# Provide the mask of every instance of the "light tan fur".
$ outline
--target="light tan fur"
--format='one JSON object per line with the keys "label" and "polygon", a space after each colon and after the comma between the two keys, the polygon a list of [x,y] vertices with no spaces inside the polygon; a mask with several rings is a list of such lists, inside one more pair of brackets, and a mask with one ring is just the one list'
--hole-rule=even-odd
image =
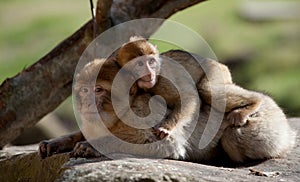
{"label": "light tan fur", "polygon": [[260,103],[253,113],[249,114],[245,122],[241,122],[242,116],[238,116],[243,112],[238,112],[244,107],[231,111],[233,112],[238,111],[234,114],[236,118],[233,121],[230,112],[227,117],[231,118],[232,125],[226,129],[221,140],[221,145],[232,160],[238,162],[242,162],[253,159],[265,159],[279,157],[284,157],[289,152],[290,152],[295,143],[296,137],[296,132],[291,129],[285,115],[278,105],[268,96],[258,92],[250,91],[244,89],[235,85],[226,85],[227,94],[238,93],[246,97],[260,98]]}
{"label": "light tan fur", "polygon": [[[217,133],[209,144],[203,149],[199,149],[199,142],[207,123],[212,107],[207,103],[203,103],[199,112],[199,117],[195,128],[191,125],[177,125],[172,133],[161,142],[153,134],[151,128],[147,129],[138,129],[127,126],[123,122],[119,120],[111,106],[110,100],[102,100],[96,97],[96,100],[101,100],[98,104],[100,115],[106,116],[104,123],[113,134],[125,141],[138,144],[147,143],[146,145],[135,145],[134,147],[125,143],[121,143],[115,138],[109,135],[101,135],[100,142],[114,147],[103,152],[124,153],[140,156],[153,157],[163,157],[168,156],[174,159],[179,159],[190,160],[196,162],[207,162],[223,156],[223,149],[232,160],[236,162],[243,162],[248,160],[261,159],[280,157],[289,152],[295,141],[295,133],[288,124],[285,116],[281,110],[271,98],[263,94],[243,89],[230,83],[226,85],[226,94],[229,99],[235,99],[234,95],[238,95],[237,100],[246,96],[260,98],[261,101],[255,112],[248,115],[246,122],[241,124],[238,120],[232,124],[233,120],[231,114],[236,110],[243,109],[247,109],[247,105],[236,108],[226,114]],[[133,98],[131,108],[135,113],[141,116],[145,116],[149,114],[148,100],[151,96],[147,93],[141,93]],[[104,77],[98,77],[96,85],[101,85],[109,96],[112,81],[111,78],[113,78],[118,69],[113,62],[107,62],[107,69],[103,69],[103,73],[107,70],[109,70]],[[96,156],[100,155],[85,142],[83,143],[78,143],[74,149],[75,156]],[[187,61],[194,58],[187,53],[180,51],[173,51],[166,53],[169,57]],[[60,146],[54,140],[41,147],[47,149],[46,153],[51,150],[51,146]],[[86,125],[86,131],[94,129],[93,125]],[[217,115],[222,113],[216,109],[216,116],[211,117],[217,121]],[[88,106],[81,102],[78,108]],[[91,63],[92,68],[100,65]],[[78,84],[78,89],[85,85]],[[95,122],[90,119],[85,122]],[[79,94],[79,101],[83,98]],[[104,102],[108,104],[103,108]],[[54,154],[50,152],[47,156]],[[188,63],[185,67],[190,67]],[[192,65],[191,69],[196,69]],[[231,82],[231,76],[228,80]],[[70,142],[69,139],[64,142]],[[85,79],[85,76],[80,77]],[[234,116],[239,115],[235,113]]]}
{"label": "light tan fur", "polygon": [[[236,162],[244,162],[248,160],[261,159],[265,159],[284,156],[294,147],[296,133],[291,129],[283,112],[279,106],[267,95],[257,92],[244,89],[232,83],[230,72],[226,66],[212,60],[198,57],[202,67],[195,61],[195,55],[181,51],[168,51],[162,55],[172,58],[184,66],[195,79],[194,75],[203,74],[204,69],[206,75],[200,79],[197,86],[201,98],[205,103],[218,111],[222,112],[224,108],[220,108],[220,102],[226,103],[224,119],[220,129],[221,132],[224,126],[226,131],[217,133],[221,135],[221,146],[232,160]],[[204,126],[195,129],[196,133],[193,133],[198,136],[189,138],[192,140],[199,137],[199,133],[203,133]],[[199,122],[203,125],[207,119],[201,118],[205,112],[205,109],[201,108],[200,118]],[[212,104],[212,99],[211,88],[217,93],[214,96],[214,104]],[[198,155],[192,152],[193,160],[199,157],[204,155]],[[219,74],[224,75],[221,77],[215,76]],[[195,147],[192,151],[198,151]],[[190,142],[191,145],[196,142]],[[212,143],[217,142],[215,139]]]}

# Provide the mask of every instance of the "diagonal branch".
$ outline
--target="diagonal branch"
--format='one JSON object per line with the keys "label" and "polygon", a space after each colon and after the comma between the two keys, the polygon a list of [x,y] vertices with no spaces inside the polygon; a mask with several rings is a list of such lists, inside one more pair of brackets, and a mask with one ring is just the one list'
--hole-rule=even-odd
{"label": "diagonal branch", "polygon": [[[78,61],[82,53],[92,40],[93,34],[93,24],[91,20],[89,22],[34,64],[12,78],[5,80],[0,86],[0,148],[16,138],[21,132],[34,125],[44,116],[48,113],[52,111],[63,101],[70,95],[73,75]],[[133,19],[150,17],[161,18],[167,18],[178,11],[205,0],[146,0],[142,1],[130,0],[98,0],[97,5],[96,17],[99,33],[103,32],[112,26]],[[154,32],[159,26],[158,24],[157,27],[152,29]]]}
{"label": "diagonal branch", "polygon": [[102,32],[111,27],[110,18],[109,20],[110,15],[110,11],[112,4],[113,1],[111,0],[99,0],[97,1],[96,16],[96,21],[98,25],[99,31]]}
{"label": "diagonal branch", "polygon": [[71,94],[72,78],[77,63],[83,51],[92,40],[92,22],[90,21],[74,34],[64,41],[36,63],[14,77],[10,79],[5,80],[0,87],[0,147],[1,147],[18,136],[23,130],[36,124],[43,116],[52,111]]}

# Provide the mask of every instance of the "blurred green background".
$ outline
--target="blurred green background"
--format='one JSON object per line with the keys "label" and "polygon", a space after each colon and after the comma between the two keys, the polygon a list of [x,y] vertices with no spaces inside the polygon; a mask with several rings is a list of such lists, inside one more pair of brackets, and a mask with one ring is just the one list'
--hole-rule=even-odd
{"label": "blurred green background", "polygon": [[[230,66],[232,70],[233,78],[236,83],[248,89],[263,91],[271,95],[280,105],[288,116],[300,116],[300,99],[299,95],[300,87],[300,23],[300,17],[289,18],[275,17],[263,18],[255,20],[248,16],[243,15],[247,9],[246,1],[238,0],[211,0],[192,7],[178,13],[171,17],[171,19],[186,25],[200,34],[209,44],[216,54],[220,61]],[[0,0],[0,7],[0,84],[6,79],[15,75],[35,62],[53,48],[60,42],[75,31],[90,19],[90,9],[88,0],[54,0],[50,1],[32,0]],[[73,116],[71,104],[71,100],[69,99],[55,111],[61,118],[67,118],[73,121]]]}

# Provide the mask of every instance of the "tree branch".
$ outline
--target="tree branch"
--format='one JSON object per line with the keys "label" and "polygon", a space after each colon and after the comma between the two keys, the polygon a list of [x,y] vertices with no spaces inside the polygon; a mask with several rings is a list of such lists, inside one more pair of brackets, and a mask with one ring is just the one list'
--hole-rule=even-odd
{"label": "tree branch", "polygon": [[[63,101],[70,95],[73,76],[77,63],[81,55],[93,38],[93,23],[90,21],[71,36],[65,40],[40,60],[14,77],[4,81],[0,87],[0,148],[16,138],[21,132],[34,125],[44,116],[48,113],[52,111]],[[96,18],[100,33],[114,25],[133,19],[150,17],[163,18],[167,18],[176,12],[205,0],[146,0],[142,1],[128,0],[115,0],[112,4],[112,0],[98,0],[97,5]],[[112,24],[110,23],[111,18]]]}
{"label": "tree branch", "polygon": [[96,18],[96,23],[97,21],[99,31],[102,32],[111,27],[111,23],[109,18],[110,16],[110,11],[112,4],[113,1],[111,0],[99,0],[97,1]]}
{"label": "tree branch", "polygon": [[23,130],[36,124],[43,116],[52,111],[71,94],[72,78],[78,61],[82,53],[90,42],[92,41],[92,22],[88,22],[88,23],[54,49],[48,54],[42,58],[36,63],[20,73],[13,78],[5,80],[0,87],[0,146],[2,147],[10,141],[17,137]]}

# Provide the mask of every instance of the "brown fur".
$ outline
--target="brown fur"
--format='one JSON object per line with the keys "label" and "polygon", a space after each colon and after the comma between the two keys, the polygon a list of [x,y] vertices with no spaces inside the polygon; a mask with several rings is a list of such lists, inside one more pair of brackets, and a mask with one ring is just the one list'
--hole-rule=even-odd
{"label": "brown fur", "polygon": [[[295,132],[290,129],[285,116],[282,111],[271,98],[260,93],[246,90],[232,83],[230,72],[226,66],[213,60],[199,57],[198,63],[194,55],[183,51],[175,51],[165,52],[161,55],[171,58],[182,65],[192,76],[197,86],[201,99],[218,111],[226,113],[225,118],[225,125],[229,126],[221,140],[225,150],[233,161],[240,162],[250,159],[260,159],[283,156],[282,154],[291,149],[295,141]],[[171,107],[172,111],[167,120],[163,121],[160,126],[164,129],[167,129],[168,135],[171,130],[183,130],[183,126],[191,121],[185,118],[186,123],[183,123],[181,120],[185,115],[195,115],[193,96],[190,97],[180,98],[172,83],[162,77],[159,76],[155,86],[147,91],[156,95],[161,95]],[[189,85],[180,82],[186,81],[175,73],[174,76],[178,85],[188,87]],[[187,100],[189,104],[180,106],[186,111],[181,113],[178,108],[179,100],[177,99]],[[133,49],[127,49],[126,51],[134,52],[141,44],[137,44]],[[256,149],[255,144],[260,145],[261,149]],[[212,90],[217,94],[212,98]],[[224,103],[226,107],[222,108],[220,103]],[[144,46],[150,45],[144,41]],[[135,42],[130,41],[129,44],[134,44]],[[283,130],[277,125],[282,125]],[[161,61],[162,67],[165,61]],[[117,58],[122,61],[122,57]],[[157,135],[161,135],[161,130]],[[230,148],[235,148],[235,150],[230,150]],[[242,130],[247,133],[241,133]],[[162,72],[166,70],[161,69]]]}
{"label": "brown fur", "polygon": [[[196,61],[196,56],[186,52],[174,50],[162,54],[162,58],[157,60],[163,68],[165,63],[167,71],[174,71],[173,74],[174,80],[181,89],[181,98],[173,84],[173,83],[164,77],[158,76],[154,87],[147,89],[147,92],[161,96],[165,99],[168,106],[173,110],[168,118],[161,122],[157,127],[156,134],[162,138],[171,133],[178,123],[185,125],[189,124],[191,117],[187,117],[197,112],[199,106],[197,100],[198,96],[193,91],[194,84],[189,82],[189,78],[177,73],[178,70],[172,70],[168,68],[173,65],[166,62],[167,57],[172,59],[183,66],[188,72],[189,72],[197,86],[198,91],[201,96],[201,100],[206,102],[215,108],[220,111],[229,112],[241,107],[244,109],[237,110],[228,116],[232,118],[233,121],[237,114],[240,117],[241,123],[245,123],[248,116],[256,111],[260,103],[260,97],[250,97],[244,96],[238,93],[225,94],[225,89],[224,84],[232,84],[231,75],[229,69],[224,65],[213,60],[199,57]],[[130,41],[121,47],[117,54],[117,61],[121,67],[135,58],[155,53],[159,54],[156,48],[144,39],[140,37],[132,37]],[[156,68],[156,74],[166,71],[164,69]],[[216,98],[212,101],[212,94],[211,89],[213,89],[216,94]],[[148,60],[141,58],[144,62]],[[135,71],[135,67],[130,71]],[[136,83],[140,83],[138,79]]]}
{"label": "brown fur", "polygon": [[[232,111],[225,115],[225,117],[217,133],[209,145],[202,149],[199,148],[199,141],[205,129],[212,108],[207,103],[203,103],[195,129],[191,127],[183,127],[177,126],[174,131],[167,137],[163,143],[155,142],[154,145],[138,145],[133,147],[123,143],[119,143],[104,132],[100,136],[96,129],[96,136],[101,138],[112,146],[114,146],[114,152],[119,153],[125,153],[150,157],[155,157],[168,156],[175,159],[181,159],[199,162],[210,161],[222,156],[222,147],[232,161],[241,162],[257,159],[264,159],[284,156],[291,149],[295,142],[295,133],[288,124],[284,114],[281,110],[271,98],[263,94],[243,89],[233,84],[226,84],[226,94],[230,95],[229,99],[234,99],[234,95],[241,94],[237,98],[242,98],[246,96],[253,97],[257,97],[261,99],[261,103],[255,112],[249,115],[246,123],[231,125],[232,120],[227,117]],[[157,141],[156,137],[152,134],[152,129],[137,129],[127,126],[117,118],[113,110],[107,108],[111,107],[104,107],[98,111],[106,116],[105,124],[114,135],[130,143],[150,143],[153,141]],[[142,93],[132,100],[133,103],[131,107],[138,115],[145,116],[149,114],[148,101],[151,96],[146,93]],[[59,145],[63,140],[51,140],[46,144],[40,145],[40,148],[46,148],[47,151],[40,149],[42,156],[49,156],[53,154],[55,147],[74,146],[74,140],[65,140],[63,145]],[[96,150],[90,150],[91,146],[80,143],[74,149],[75,156],[88,156],[92,153],[95,157],[99,155]],[[180,57],[184,60],[194,59],[188,54],[181,51],[171,51],[171,57],[174,58]],[[111,80],[103,83],[99,76],[97,80],[97,84],[106,83],[107,93],[108,95],[110,90]],[[89,125],[92,121],[85,121],[86,127],[85,131],[93,133],[94,125]],[[113,65],[108,65],[107,69],[112,71]],[[192,132],[191,136],[187,141],[187,136]],[[248,106],[243,106],[237,109],[242,109]],[[107,73],[113,75],[114,71]],[[77,137],[81,140],[84,137]],[[56,150],[59,152],[64,150]]]}
{"label": "brown fur", "polygon": [[[127,63],[134,58],[145,55],[153,55],[158,54],[158,51],[149,46],[147,41],[144,39],[131,39],[132,42],[130,42],[122,46],[122,47],[117,53],[116,59],[117,59],[120,66],[124,66]],[[133,50],[135,51],[132,51]]]}

